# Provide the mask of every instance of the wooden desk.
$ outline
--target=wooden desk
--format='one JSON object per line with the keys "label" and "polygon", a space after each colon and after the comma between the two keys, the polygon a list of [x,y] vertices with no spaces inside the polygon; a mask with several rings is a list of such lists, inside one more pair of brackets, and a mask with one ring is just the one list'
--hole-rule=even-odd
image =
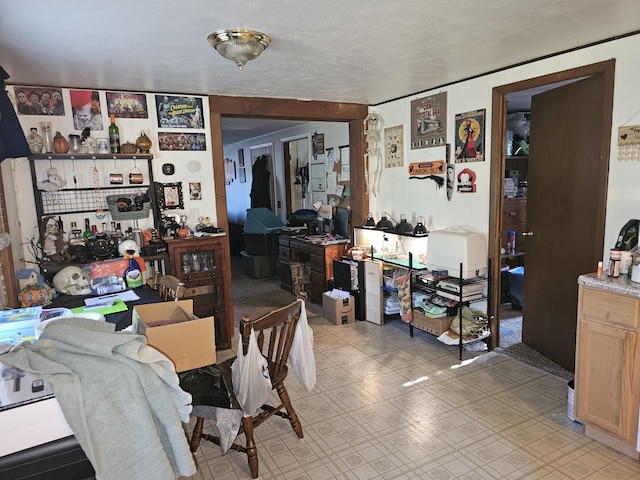
{"label": "wooden desk", "polygon": [[315,303],[322,303],[322,293],[328,290],[328,281],[333,278],[333,261],[338,260],[345,254],[348,243],[329,244],[325,245],[312,243],[301,237],[292,237],[281,235],[279,239],[279,254],[281,281],[281,288],[295,294],[291,270],[291,264],[296,262],[309,263],[310,267],[310,285],[309,300]]}

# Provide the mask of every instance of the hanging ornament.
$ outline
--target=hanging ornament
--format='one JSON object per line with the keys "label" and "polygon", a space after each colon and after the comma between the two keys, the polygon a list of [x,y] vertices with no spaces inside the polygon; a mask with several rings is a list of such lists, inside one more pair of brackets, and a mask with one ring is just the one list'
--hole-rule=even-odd
{"label": "hanging ornament", "polygon": [[100,188],[99,172],[96,166],[94,161],[93,173],[95,190],[95,203],[97,207],[95,214],[96,218],[100,220],[104,219],[107,213],[101,208],[103,203],[102,194]]}

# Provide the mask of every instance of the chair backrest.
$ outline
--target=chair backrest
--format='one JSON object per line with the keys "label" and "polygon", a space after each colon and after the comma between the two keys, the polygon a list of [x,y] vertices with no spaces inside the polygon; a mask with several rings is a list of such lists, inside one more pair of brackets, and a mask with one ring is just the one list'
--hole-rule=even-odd
{"label": "chair backrest", "polygon": [[154,285],[163,301],[177,301],[184,295],[185,284],[176,277],[171,275],[156,275],[155,284]]}
{"label": "chair backrest", "polygon": [[269,371],[273,384],[284,380],[287,371],[286,366],[303,304],[300,300],[306,301],[307,295],[304,291],[298,295],[298,299],[290,304],[272,311],[253,321],[248,316],[243,316],[240,326],[240,332],[243,338],[243,348],[246,355],[252,326],[257,336],[258,344],[262,353],[269,362]]}

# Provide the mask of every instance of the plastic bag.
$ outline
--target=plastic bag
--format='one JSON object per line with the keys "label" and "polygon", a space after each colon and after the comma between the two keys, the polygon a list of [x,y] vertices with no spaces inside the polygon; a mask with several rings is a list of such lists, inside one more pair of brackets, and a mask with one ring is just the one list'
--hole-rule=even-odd
{"label": "plastic bag", "polygon": [[300,384],[309,391],[315,386],[316,380],[316,369],[315,358],[313,350],[313,330],[308,324],[305,304],[303,300],[297,300],[302,302],[301,312],[294,337],[289,357],[289,362]]}
{"label": "plastic bag", "polygon": [[243,409],[245,416],[253,416],[262,405],[267,401],[272,389],[272,385],[269,373],[267,360],[260,351],[257,341],[254,329],[252,328],[249,338],[247,355],[243,355],[242,335],[239,337],[238,350],[238,354],[231,367],[233,387],[238,402]]}

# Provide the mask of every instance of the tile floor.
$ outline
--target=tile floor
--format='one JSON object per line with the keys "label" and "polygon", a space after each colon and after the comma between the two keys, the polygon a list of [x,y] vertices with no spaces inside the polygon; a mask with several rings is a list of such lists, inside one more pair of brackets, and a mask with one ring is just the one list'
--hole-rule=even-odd
{"label": "tile floor", "polygon": [[[285,419],[273,417],[256,430],[260,478],[267,480],[404,480],[427,479],[439,480],[526,479],[640,479],[640,463],[583,436],[579,426],[567,418],[567,381],[499,353],[464,352],[464,361],[458,362],[458,348],[442,345],[433,336],[420,332],[410,339],[407,325],[398,320],[379,326],[366,322],[335,327],[322,316],[309,319],[314,331],[318,382],[311,392],[302,389],[291,373],[286,384],[302,423],[305,437],[299,440]],[[251,479],[245,455],[232,451],[221,457],[219,447],[204,441],[196,454],[199,469],[193,480],[226,480]],[[221,360],[234,353],[227,351],[220,355]]]}

